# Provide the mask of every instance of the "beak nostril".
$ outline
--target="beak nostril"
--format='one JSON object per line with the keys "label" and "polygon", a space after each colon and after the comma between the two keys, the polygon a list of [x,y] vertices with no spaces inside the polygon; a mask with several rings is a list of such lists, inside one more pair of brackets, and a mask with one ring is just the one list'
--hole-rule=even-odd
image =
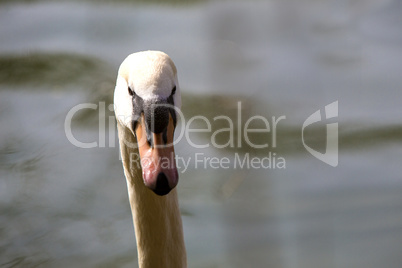
{"label": "beak nostril", "polygon": [[161,172],[160,172],[157,177],[155,189],[153,191],[158,195],[162,196],[168,194],[171,190],[170,186],[169,186],[167,177],[166,177],[165,173]]}
{"label": "beak nostril", "polygon": [[167,127],[163,132],[163,136],[162,136],[164,144],[166,145],[167,143]]}

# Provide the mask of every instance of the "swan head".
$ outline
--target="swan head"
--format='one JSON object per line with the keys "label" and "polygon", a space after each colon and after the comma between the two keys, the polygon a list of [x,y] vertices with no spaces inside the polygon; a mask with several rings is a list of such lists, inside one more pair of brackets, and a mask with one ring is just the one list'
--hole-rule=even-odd
{"label": "swan head", "polygon": [[118,122],[136,138],[136,144],[130,144],[124,140],[126,146],[135,146],[138,150],[144,184],[158,195],[166,195],[178,184],[178,178],[173,143],[173,136],[178,116],[177,110],[181,108],[181,100],[176,68],[173,62],[167,54],[157,51],[145,51],[129,55],[122,63],[119,69],[114,96],[115,114]]}

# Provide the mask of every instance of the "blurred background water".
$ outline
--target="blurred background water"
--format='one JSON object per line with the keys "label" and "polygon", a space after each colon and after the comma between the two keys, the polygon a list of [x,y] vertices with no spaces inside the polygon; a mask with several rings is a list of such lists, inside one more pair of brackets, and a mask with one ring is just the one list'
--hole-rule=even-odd
{"label": "blurred background water", "polygon": [[[96,2],[0,1],[0,267],[137,267],[136,247],[124,176],[119,158],[113,115],[107,106],[111,103],[117,69],[122,60],[132,52],[153,49],[167,52],[177,65],[183,96],[183,111],[187,119],[197,114],[211,118],[224,114],[236,119],[238,100],[242,103],[242,123],[255,114],[268,118],[286,116],[277,126],[277,148],[254,150],[248,147],[219,149],[215,148],[195,149],[183,138],[175,148],[178,156],[194,159],[196,153],[233,159],[235,154],[266,157],[270,151],[286,160],[286,169],[221,169],[198,167],[192,160],[188,169],[180,168],[179,195],[190,267],[276,267],[293,268],[334,267],[400,267],[402,260],[402,169],[400,163],[402,155],[401,85],[402,49],[402,2],[397,0],[249,1],[106,1]],[[310,155],[301,144],[301,128],[308,115],[338,100],[339,117],[330,122],[339,122],[339,165],[333,168]],[[82,142],[99,142],[99,123],[105,122],[106,136],[105,148],[82,149],[71,144],[65,133],[65,119],[71,108],[80,103],[94,103],[99,108],[74,115],[71,132]],[[305,131],[307,143],[316,150],[325,151],[326,120]],[[197,144],[207,143],[212,136],[193,134],[190,139]],[[270,142],[270,136],[256,134],[253,139],[259,144]],[[220,136],[224,144],[228,136]],[[217,123],[212,130],[223,127]],[[105,106],[105,113],[98,113]]]}

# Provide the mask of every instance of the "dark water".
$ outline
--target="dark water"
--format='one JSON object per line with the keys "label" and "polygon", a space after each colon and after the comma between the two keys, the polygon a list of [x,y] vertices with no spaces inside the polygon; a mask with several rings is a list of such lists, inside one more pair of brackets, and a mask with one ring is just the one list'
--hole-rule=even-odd
{"label": "dark water", "polygon": [[[190,267],[400,267],[402,234],[401,119],[402,6],[398,1],[277,1],[176,3],[172,5],[151,5],[119,3],[39,3],[7,3],[0,6],[0,267],[135,267],[137,261],[134,235],[125,182],[118,151],[113,115],[109,110],[118,66],[125,56],[135,51],[155,49],[166,51],[177,64],[183,95],[183,110],[186,120],[198,114],[211,119],[218,115],[225,115],[244,125],[251,116],[262,115],[271,123],[273,117],[287,116],[277,125],[277,148],[255,150],[240,137],[241,146],[222,149],[212,148],[196,149],[184,138],[176,145],[178,156],[191,161],[188,167],[180,166],[179,194]],[[310,115],[337,100],[339,117],[317,123],[306,129],[306,143],[317,151],[325,152],[326,123],[339,123],[339,163],[335,168],[315,158],[305,149],[301,140],[302,124]],[[76,114],[72,122],[72,133],[81,142],[104,142],[99,137],[99,123],[105,125],[105,148],[77,148],[66,138],[65,119],[71,108],[80,103],[95,103],[98,109]],[[196,152],[204,158],[225,157],[232,163],[247,156],[258,159],[270,156],[270,168],[243,167],[215,168],[195,162]],[[271,133],[253,134],[252,140],[259,144],[272,143]],[[202,144],[211,142],[211,134],[191,135],[191,142]],[[228,140],[228,132],[215,137],[220,145]],[[211,132],[227,126],[216,121]],[[277,168],[279,158],[286,160],[285,168]],[[239,118],[237,107],[240,100],[242,109]],[[234,132],[236,142],[241,134]]]}

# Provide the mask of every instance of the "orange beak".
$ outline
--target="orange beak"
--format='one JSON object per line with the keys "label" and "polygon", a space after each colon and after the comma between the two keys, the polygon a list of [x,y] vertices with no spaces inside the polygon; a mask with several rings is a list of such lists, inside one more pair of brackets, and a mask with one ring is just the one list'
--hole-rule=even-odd
{"label": "orange beak", "polygon": [[169,121],[166,132],[156,134],[151,132],[152,138],[152,144],[147,139],[147,132],[145,124],[144,115],[142,117],[139,121],[135,130],[141,163],[143,179],[145,185],[157,194],[161,196],[168,194],[178,183],[178,172],[176,166],[174,147],[173,145],[174,125],[172,117],[169,114]]}

